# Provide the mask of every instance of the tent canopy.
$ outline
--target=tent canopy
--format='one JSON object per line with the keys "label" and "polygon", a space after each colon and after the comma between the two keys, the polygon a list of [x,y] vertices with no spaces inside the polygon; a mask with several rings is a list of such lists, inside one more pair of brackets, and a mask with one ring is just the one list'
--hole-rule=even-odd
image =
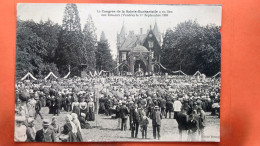
{"label": "tent canopy", "polygon": [[196,71],[194,75],[192,76],[200,76],[201,74],[201,72],[200,71]]}
{"label": "tent canopy", "polygon": [[52,76],[57,79],[58,77],[52,72],[51,72],[43,79],[46,80],[51,76]]}
{"label": "tent canopy", "polygon": [[34,80],[38,80],[29,72],[20,80],[25,80],[26,78],[30,78]]}
{"label": "tent canopy", "polygon": [[220,77],[221,73],[222,72],[219,72],[213,76],[212,77],[212,78],[219,77]]}
{"label": "tent canopy", "polygon": [[70,73],[69,71],[68,74],[62,78],[68,79],[67,78],[69,77]]}

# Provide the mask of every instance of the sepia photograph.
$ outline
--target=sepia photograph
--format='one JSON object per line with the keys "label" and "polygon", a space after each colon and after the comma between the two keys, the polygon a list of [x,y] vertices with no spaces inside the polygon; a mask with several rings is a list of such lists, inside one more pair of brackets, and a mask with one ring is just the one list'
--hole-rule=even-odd
{"label": "sepia photograph", "polygon": [[193,5],[127,4],[41,3],[17,3],[16,35],[16,64],[15,87],[15,105],[14,142],[220,142],[220,116],[221,62],[221,31],[222,5]]}

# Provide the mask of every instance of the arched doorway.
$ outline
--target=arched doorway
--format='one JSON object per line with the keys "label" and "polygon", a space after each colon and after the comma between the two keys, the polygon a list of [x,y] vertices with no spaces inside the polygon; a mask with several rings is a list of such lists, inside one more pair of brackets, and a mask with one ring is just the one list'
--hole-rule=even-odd
{"label": "arched doorway", "polygon": [[159,64],[154,64],[154,72],[157,76],[160,72],[160,68]]}
{"label": "arched doorway", "polygon": [[129,73],[129,68],[127,64],[123,64],[121,67],[121,75],[126,76],[127,74],[128,71]]}
{"label": "arched doorway", "polygon": [[134,66],[134,72],[140,74],[138,75],[143,74],[144,75],[145,74],[147,70],[146,71],[146,66],[144,62],[141,60],[136,60]]}

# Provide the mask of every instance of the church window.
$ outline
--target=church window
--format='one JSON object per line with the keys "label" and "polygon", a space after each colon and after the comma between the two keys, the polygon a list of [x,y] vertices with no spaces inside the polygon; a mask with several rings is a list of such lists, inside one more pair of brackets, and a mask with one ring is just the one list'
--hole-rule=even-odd
{"label": "church window", "polygon": [[126,59],[126,53],[124,53],[126,52],[122,53],[122,61],[125,61]]}
{"label": "church window", "polygon": [[154,43],[153,45],[154,42],[152,41],[148,41],[149,48],[153,48]]}

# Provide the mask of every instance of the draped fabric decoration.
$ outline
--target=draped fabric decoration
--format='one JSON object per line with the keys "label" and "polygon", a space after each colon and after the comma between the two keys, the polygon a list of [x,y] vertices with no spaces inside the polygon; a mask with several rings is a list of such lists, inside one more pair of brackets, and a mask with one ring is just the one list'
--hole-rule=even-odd
{"label": "draped fabric decoration", "polygon": [[71,72],[67,72],[69,73],[62,78],[67,79],[69,77],[70,73]]}
{"label": "draped fabric decoration", "polygon": [[158,64],[165,70],[171,71],[172,73],[176,74],[177,73],[181,73],[183,75],[188,75],[186,74],[182,71],[181,70],[173,71],[170,70],[165,67],[160,63]]}
{"label": "draped fabric decoration", "polygon": [[51,72],[43,79],[46,80],[51,76],[52,76],[57,79],[58,77],[52,72]]}
{"label": "draped fabric decoration", "polygon": [[194,75],[192,76],[195,76],[200,75],[198,76],[203,75],[198,71],[196,71]]}
{"label": "draped fabric decoration", "polygon": [[21,80],[25,80],[27,78],[32,78],[33,80],[37,80],[32,74],[28,72]]}
{"label": "draped fabric decoration", "polygon": [[213,76],[211,77],[214,78],[219,75],[221,75],[221,72],[219,72]]}
{"label": "draped fabric decoration", "polygon": [[93,77],[93,75],[91,71],[89,71],[90,76]]}
{"label": "draped fabric decoration", "polygon": [[103,72],[106,73],[110,71],[107,71],[101,70],[98,75],[100,76]]}
{"label": "draped fabric decoration", "polygon": [[[172,71],[163,66],[160,62],[159,64],[163,69],[171,72],[175,74],[178,73],[180,73],[184,75],[188,75],[186,74],[181,70],[173,71]],[[203,74],[199,71],[197,71],[192,75],[195,76],[203,76],[201,75],[205,76],[205,74]],[[213,76],[211,77],[214,78],[222,73],[220,72],[219,72]]]}
{"label": "draped fabric decoration", "polygon": [[101,70],[98,75],[100,76],[103,72],[103,70]]}
{"label": "draped fabric decoration", "polygon": [[116,67],[113,69],[109,71],[101,70],[99,73],[100,76],[103,72],[105,73],[110,72],[116,69],[122,65],[124,63],[119,64],[117,67]]}
{"label": "draped fabric decoration", "polygon": [[183,72],[184,71],[179,70],[177,71],[172,71],[172,73],[181,73],[181,74],[186,76],[188,75]]}
{"label": "draped fabric decoration", "polygon": [[159,64],[163,69],[167,70],[169,69],[166,69],[160,62]]}
{"label": "draped fabric decoration", "polygon": [[94,71],[94,76],[97,76],[98,75],[96,71]]}
{"label": "draped fabric decoration", "polygon": [[[102,75],[102,73],[105,73],[110,72],[116,69],[122,65],[124,63],[119,64],[116,68],[115,68],[109,71],[107,71],[101,70],[99,73],[96,71],[95,70],[93,74],[90,70],[89,73],[91,77],[93,77]],[[171,71],[163,66],[163,65],[159,63],[159,64],[162,68],[171,72],[174,74],[180,73],[181,74],[187,76],[187,74],[185,74],[182,70],[172,71]],[[32,74],[28,72],[21,80],[26,80],[24,79],[30,78],[34,80],[37,80]],[[43,79],[46,80],[51,76],[52,76],[57,79],[58,77],[52,72],[51,72]],[[192,75],[195,76],[200,76],[205,74],[200,73],[202,72],[197,71]],[[222,72],[218,72],[218,73],[211,77],[214,78],[220,75],[221,73]],[[62,78],[67,79],[69,76],[71,72],[67,72],[69,73]]]}

